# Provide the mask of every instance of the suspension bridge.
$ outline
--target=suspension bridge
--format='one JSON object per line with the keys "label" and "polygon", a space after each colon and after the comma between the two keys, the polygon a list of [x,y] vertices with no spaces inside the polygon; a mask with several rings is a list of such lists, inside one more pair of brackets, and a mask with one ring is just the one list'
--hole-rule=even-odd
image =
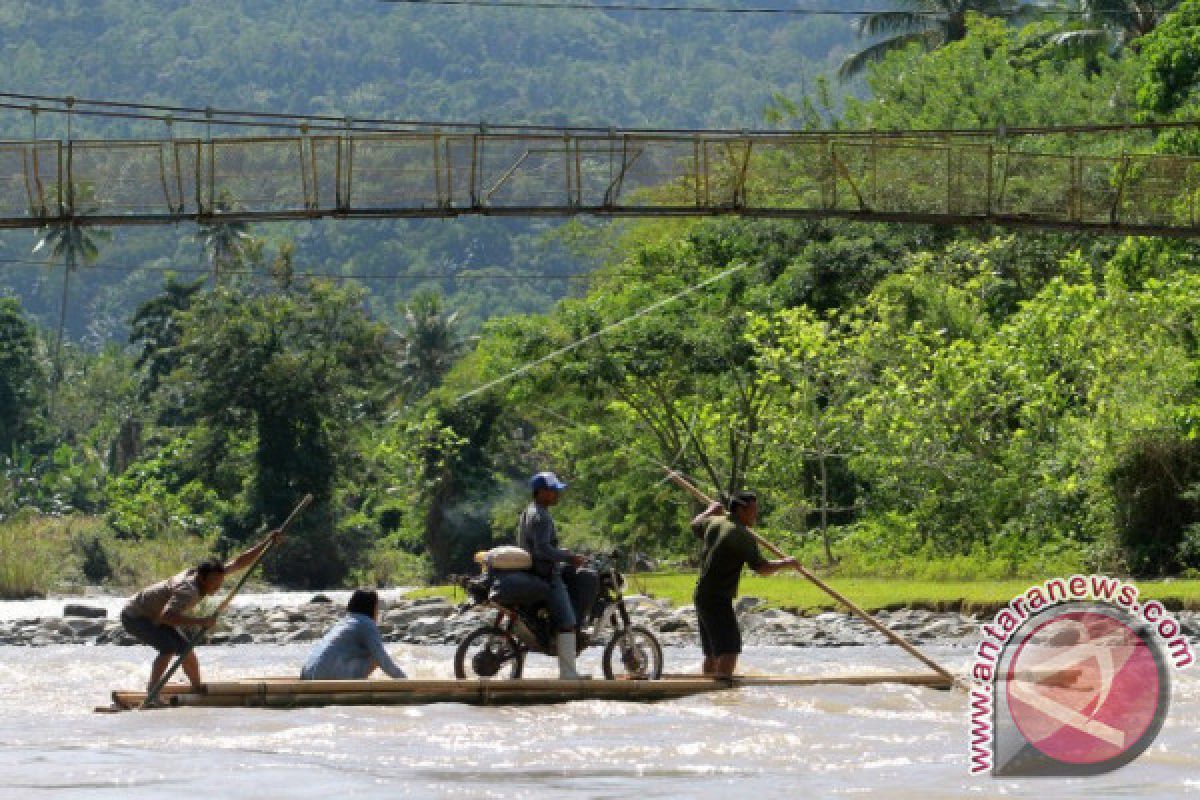
{"label": "suspension bridge", "polygon": [[66,223],[84,226],[168,224],[181,222],[446,217],[481,215],[516,217],[584,215],[650,217],[730,215],[769,218],[838,218],[899,223],[981,225],[1188,237],[1199,235],[1200,158],[1124,151],[1108,155],[1039,150],[1037,136],[947,132],[760,132],[587,129],[491,130],[482,126],[472,130],[307,131],[278,135],[143,139],[36,139],[0,142],[0,228],[36,228]]}

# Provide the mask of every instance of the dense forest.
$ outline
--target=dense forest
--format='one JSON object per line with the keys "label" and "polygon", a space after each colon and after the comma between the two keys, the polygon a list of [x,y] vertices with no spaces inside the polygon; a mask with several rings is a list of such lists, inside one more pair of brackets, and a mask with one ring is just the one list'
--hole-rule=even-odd
{"label": "dense forest", "polygon": [[[270,0],[235,0],[215,9],[183,0],[14,1],[0,7],[0,58],[5,66],[2,91],[145,103],[405,120],[655,127],[760,127],[774,95],[802,97],[855,43],[846,19],[731,15],[583,13],[564,10],[421,7],[364,0],[303,0],[282,6]],[[379,277],[366,281],[375,313],[394,320],[397,302],[422,289],[435,289],[447,297],[470,328],[492,315],[538,311],[582,286],[574,277],[593,268],[551,236],[557,221],[458,220],[276,224],[252,230],[272,253],[284,242],[293,242],[306,272]],[[208,265],[202,244],[185,225],[178,229],[125,229],[104,243],[92,265],[78,274],[66,324],[71,338],[93,346],[123,338],[130,314],[162,285],[162,269],[204,272]],[[0,281],[21,297],[29,313],[46,324],[57,317],[60,278],[31,250],[37,239],[26,232],[0,232]],[[170,132],[160,123],[76,116],[71,121],[73,137],[206,135],[204,127],[179,123]],[[0,111],[0,137],[66,137],[67,120],[61,114]],[[216,136],[272,132],[236,128],[210,131]],[[552,275],[541,281],[515,281],[513,274]],[[823,0],[812,7],[837,6]]]}
{"label": "dense forest", "polygon": [[[52,281],[40,306],[20,291],[0,304],[0,445],[6,476],[0,487],[0,544],[97,580],[129,579],[131,552],[168,558],[230,548],[278,520],[299,493],[312,491],[319,501],[272,567],[271,580],[300,587],[389,581],[462,570],[475,548],[510,539],[529,473],[551,467],[572,484],[556,514],[565,537],[579,546],[624,548],[682,564],[691,556],[688,500],[662,480],[662,464],[687,471],[712,490],[759,489],[766,533],[820,566],[843,574],[994,577],[1089,569],[1170,576],[1200,569],[1200,248],[1189,241],[807,221],[718,220],[570,224],[545,237],[528,229],[510,239],[513,270],[535,251],[585,273],[568,292],[541,285],[523,298],[507,283],[468,298],[441,284],[390,295],[367,283],[307,277],[314,266],[347,274],[360,262],[288,230],[209,230],[174,246],[218,253],[233,267],[217,284],[181,272],[138,296],[111,276],[84,289],[98,303],[105,285],[134,307],[88,346],[57,346]],[[1031,19],[968,13],[962,25],[909,36],[865,61],[861,93],[833,81],[804,86],[747,65],[778,60],[779,49],[725,57],[746,80],[745,97],[780,126],[903,129],[1194,119],[1199,81],[1200,0],[1189,0],[1131,31],[1127,15]],[[1083,139],[1064,145],[1195,153],[1198,138],[1185,127],[1102,145]],[[834,68],[854,48],[854,34],[798,23],[796,38]],[[446,258],[454,246],[413,230],[411,239],[363,244],[405,258]],[[618,17],[545,16],[551,40],[570,22],[598,36],[627,24]],[[91,241],[66,243],[43,232],[60,263],[116,247],[96,230]],[[376,8],[344,33],[364,52],[388,16]],[[293,100],[246,93],[245,98],[320,109],[319,69]],[[222,18],[208,21],[228,38],[272,39],[272,23],[239,27]],[[727,95],[660,89],[682,108],[713,109]],[[786,28],[743,23],[748,51]],[[480,27],[475,42],[500,70],[512,53],[482,47],[497,31]],[[665,19],[662,34],[685,41],[675,59],[701,38]],[[628,119],[654,122],[677,107],[665,101]],[[443,67],[430,76],[451,75],[447,53],[412,47]],[[64,4],[61,25],[86,27],[75,4]],[[724,125],[725,111],[687,116],[678,119]],[[247,86],[292,86],[281,72]],[[417,113],[392,94],[388,113]],[[30,25],[29,17],[7,11],[3,25]],[[477,113],[459,97],[445,113]],[[514,118],[535,101],[501,106]],[[421,31],[444,21],[426,9]],[[109,22],[132,3],[111,2]]]}

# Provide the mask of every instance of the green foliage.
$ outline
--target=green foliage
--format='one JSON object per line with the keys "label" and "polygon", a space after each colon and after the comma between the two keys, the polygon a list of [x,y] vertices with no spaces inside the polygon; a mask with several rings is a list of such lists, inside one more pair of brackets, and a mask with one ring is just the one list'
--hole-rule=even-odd
{"label": "green foliage", "polygon": [[[139,401],[148,401],[166,377],[180,365],[178,347],[181,335],[179,313],[189,309],[200,291],[203,281],[181,282],[169,274],[161,293],[142,304],[135,312],[131,320],[130,343],[139,346],[140,350],[135,365],[140,374],[139,389]],[[161,421],[165,424],[179,424],[178,399],[173,398],[163,404],[170,411]]]}
{"label": "green foliage", "polygon": [[[918,49],[899,50],[868,71],[869,97],[862,99],[848,98],[843,124],[852,128],[900,129],[995,128],[1001,125],[1064,125],[1126,121],[1132,114],[1137,66],[1131,61],[1105,60],[1099,69],[1093,71],[1082,58],[1031,58],[1027,50],[1037,40],[1037,28],[1024,32],[1007,27],[1002,21],[972,17],[968,22],[968,33],[963,39],[927,55]],[[1073,144],[1066,139],[1054,146],[1065,149]],[[1038,147],[1046,147],[1046,139],[1041,139]]]}
{"label": "green foliage", "polygon": [[290,585],[321,586],[339,583],[366,544],[362,535],[335,531],[331,508],[341,447],[340,429],[349,422],[373,412],[372,392],[386,376],[388,363],[382,326],[368,320],[361,311],[362,291],[314,281],[272,294],[245,295],[244,291],[219,287],[181,314],[180,365],[169,381],[184,399],[186,410],[209,427],[221,442],[253,433],[255,443],[254,468],[248,506],[238,520],[227,520],[226,536],[242,543],[263,527],[279,525],[302,494],[312,493],[317,500],[285,541],[280,556],[268,565],[268,577]]}
{"label": "green foliage", "polygon": [[909,48],[919,48],[925,51],[930,51],[964,39],[972,18],[994,16],[1004,20],[1019,20],[1039,9],[1034,3],[1022,3],[1015,0],[901,0],[899,9],[867,14],[855,21],[855,26],[860,37],[879,39],[866,48],[849,56],[840,66],[839,75],[844,78],[856,76],[872,64],[881,60],[891,53]]}
{"label": "green foliage", "polygon": [[29,443],[39,435],[39,418],[37,411],[44,401],[46,378],[35,329],[23,312],[17,299],[0,296],[0,454],[9,455],[18,447]]}
{"label": "green foliage", "polygon": [[109,582],[114,576],[114,569],[111,558],[102,538],[93,532],[92,534],[77,534],[72,541],[72,546],[80,563],[80,569],[84,578],[91,584],[100,584]]}
{"label": "green foliage", "polygon": [[[296,236],[296,244],[213,223],[200,234],[224,279],[211,289],[173,279],[134,315],[133,352],[67,350],[63,380],[50,411],[42,413],[43,360],[30,324],[10,301],[0,311],[22,418],[5,461],[0,508],[103,509],[111,527],[64,540],[64,570],[123,580],[160,577],[212,549],[228,552],[280,520],[303,491],[317,496],[267,577],[296,586],[395,582],[462,571],[475,550],[510,539],[531,472],[554,468],[572,484],[554,515],[571,546],[644,552],[682,564],[695,552],[686,521],[695,505],[663,480],[662,464],[682,469],[711,493],[749,486],[761,490],[764,532],[835,575],[993,580],[1095,569],[1171,575],[1200,567],[1192,445],[1200,432],[1200,282],[1192,243],[801,221],[713,219],[551,227],[489,220],[406,226],[400,234],[375,222],[287,226],[271,233]],[[773,96],[770,122],[808,127],[996,127],[995,154],[1031,145],[1000,127],[1128,120],[1139,81],[1146,113],[1190,114],[1190,2],[1136,48],[1074,53],[1053,20],[1018,28],[973,15],[936,50],[895,49],[868,73],[869,98],[841,100],[820,82],[815,100]],[[454,71],[442,31],[452,18],[468,39],[483,35],[481,64],[501,56],[476,11],[378,10],[333,21],[327,35],[379,36],[406,18],[400,64],[421,81],[355,83],[344,102],[392,115],[436,85],[451,108],[472,109],[473,98],[444,88],[478,82]],[[502,37],[514,69],[491,82],[495,109],[542,107],[579,80],[554,62],[562,86],[517,91],[521,51],[537,41],[536,63],[553,61],[553,38],[593,42],[629,27],[614,18],[547,14]],[[1110,136],[1103,148],[1082,135],[1038,138],[1047,152],[1108,155],[1126,148],[1196,148],[1188,137]],[[303,277],[309,268],[410,276],[409,284],[342,288]],[[680,48],[692,67],[663,112],[686,100],[706,71],[694,65],[727,58],[700,37]],[[282,102],[336,106],[321,76],[301,64]],[[278,23],[237,27],[258,10],[236,2],[215,24],[248,48]],[[592,272],[585,281],[478,283],[506,275],[518,263],[523,271]],[[741,77],[708,92],[702,122],[728,118]],[[65,41],[107,23],[49,5]],[[1051,176],[1027,173],[1007,188],[1056,201]],[[633,68],[647,87],[663,82],[657,62],[638,52]],[[1077,41],[1119,4],[1088,4],[1095,17],[1065,32]],[[164,267],[203,257],[189,240],[161,262]],[[144,280],[124,298],[134,305],[159,287]],[[194,9],[177,3],[162,14],[190,22]],[[293,11],[295,30],[307,30],[308,1]],[[784,67],[769,57],[757,91]],[[119,245],[156,258],[160,244]],[[16,73],[29,69],[35,53],[14,55]],[[590,105],[602,90],[590,85],[576,100]],[[0,26],[27,26],[6,7]],[[211,53],[196,52],[197,70],[209,69]],[[787,24],[772,34],[785,42],[797,32]],[[554,115],[584,107],[562,99]]]}
{"label": "green foliage", "polygon": [[1200,567],[1197,531],[1200,527],[1200,444],[1197,440],[1161,433],[1141,436],[1127,445],[1112,473],[1120,540],[1127,561],[1134,574],[1158,576],[1175,573],[1187,567]]}
{"label": "green foliage", "polygon": [[1187,105],[1193,97],[1200,72],[1200,4],[1194,0],[1182,0],[1175,11],[1153,32],[1143,38],[1140,43],[1141,81],[1137,89],[1137,101],[1141,107],[1156,114],[1170,115]]}
{"label": "green foliage", "polygon": [[464,352],[465,344],[458,332],[458,312],[446,312],[441,296],[434,292],[420,291],[404,307],[402,329],[399,333],[401,355],[399,369],[402,381],[410,399],[418,399],[438,385],[455,360]]}
{"label": "green foliage", "polygon": [[[11,0],[0,7],[0,41],[5,42],[5,83],[16,91],[189,106],[320,114],[357,119],[423,119],[461,122],[741,128],[757,128],[773,93],[802,97],[819,71],[834,65],[854,34],[844,19],[779,15],[643,14],[582,13],[570,10],[427,6],[358,0],[297,0],[284,12],[260,0],[223,2],[220,15],[184,0],[104,0],[99,7],[70,0]],[[255,225],[247,234],[296,243],[296,257],[305,269],[344,275],[370,275],[371,305],[377,316],[395,323],[394,310],[419,289],[439,291],[469,333],[490,316],[538,312],[579,285],[565,276],[583,276],[591,264],[543,240],[560,222],[468,218],[452,220],[302,222]],[[67,341],[95,333],[90,324],[103,318],[106,339],[123,340],[129,313],[161,287],[158,273],[79,269],[71,278],[74,297],[66,321]],[[205,246],[209,228],[127,228],[104,248],[103,264],[212,273],[214,248]],[[73,137],[205,137],[202,124],[119,120],[74,116]],[[25,266],[0,263],[0,281],[20,295],[30,313],[49,329],[57,321],[58,292]],[[37,137],[66,138],[66,117],[42,112],[35,123],[27,112],[0,114],[0,131],[5,139]],[[28,259],[29,235],[0,231],[0,256]],[[211,133],[276,134],[279,130],[213,128]],[[837,0],[813,0],[817,7],[838,8]]]}
{"label": "green foliage", "polygon": [[134,539],[161,539],[169,536],[196,535],[206,539],[214,539],[224,531],[224,522],[235,514],[235,500],[245,489],[246,477],[236,477],[231,481],[221,481],[221,474],[246,476],[252,467],[251,455],[252,441],[240,445],[235,453],[227,453],[225,461],[217,470],[205,470],[203,464],[210,436],[208,430],[198,429],[170,441],[153,456],[136,462],[120,476],[109,482],[107,489],[107,522],[119,535]]}

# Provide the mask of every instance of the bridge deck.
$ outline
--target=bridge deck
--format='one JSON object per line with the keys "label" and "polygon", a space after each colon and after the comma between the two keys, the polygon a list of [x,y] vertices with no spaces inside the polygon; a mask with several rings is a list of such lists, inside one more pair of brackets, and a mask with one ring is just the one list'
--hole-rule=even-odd
{"label": "bridge deck", "polygon": [[1029,139],[1015,146],[978,137],[888,136],[873,137],[832,134],[589,132],[557,133],[402,133],[148,140],[0,142],[0,228],[32,228],[68,219],[82,225],[166,224],[219,217],[234,220],[496,216],[699,216],[728,214],[780,218],[833,217],[874,221],[1032,227],[1178,236],[1200,235],[1195,198],[1200,191],[1200,158],[1154,154],[1108,156],[1031,152]]}

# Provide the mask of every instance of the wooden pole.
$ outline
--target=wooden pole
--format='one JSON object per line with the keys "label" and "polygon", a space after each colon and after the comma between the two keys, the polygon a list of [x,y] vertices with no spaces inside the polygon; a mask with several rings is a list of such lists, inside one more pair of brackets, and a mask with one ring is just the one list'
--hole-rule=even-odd
{"label": "wooden pole", "polygon": [[[190,638],[186,647],[173,664],[148,691],[141,707],[144,708],[156,701],[160,692],[191,652],[206,637],[206,629],[201,628]],[[212,616],[217,617],[224,611],[271,548],[269,546],[262,549],[252,563],[247,567],[239,581],[226,595]],[[281,532],[285,531],[299,514],[314,500],[313,495],[306,494],[288,516],[279,528]]]}
{"label": "wooden pole", "polygon": [[[879,622],[872,616],[797,562],[794,569],[873,628],[938,674],[952,683],[956,680],[953,675],[919,651],[915,646]],[[667,467],[662,466],[671,480],[701,502],[710,504],[714,501],[693,485],[679,473]],[[750,530],[751,535],[764,547],[779,558],[787,558],[786,554],[755,531]]]}

